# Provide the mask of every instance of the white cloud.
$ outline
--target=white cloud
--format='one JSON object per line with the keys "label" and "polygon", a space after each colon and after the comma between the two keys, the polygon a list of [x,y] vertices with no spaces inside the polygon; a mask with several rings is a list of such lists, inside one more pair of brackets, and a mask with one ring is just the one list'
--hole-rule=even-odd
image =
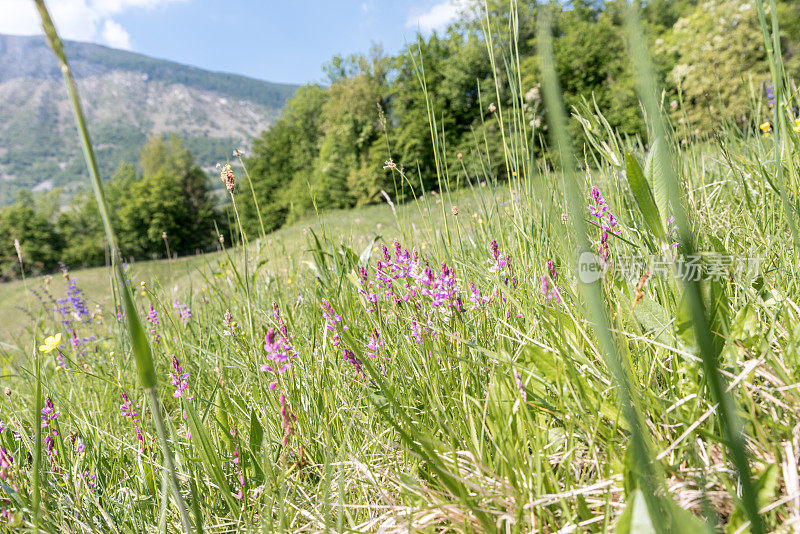
{"label": "white cloud", "polygon": [[434,30],[444,30],[450,24],[456,21],[461,13],[469,6],[469,0],[441,0],[425,11],[412,13],[407,20],[406,27],[417,28],[424,33],[428,33]]}
{"label": "white cloud", "polygon": [[[113,17],[131,9],[150,9],[166,4],[184,0],[51,0],[47,2],[50,13],[61,36],[67,39],[96,42],[119,48],[130,48],[130,35]],[[0,33],[23,35],[41,34],[41,29],[38,14],[31,0],[0,0]]]}
{"label": "white cloud", "polygon": [[103,26],[102,33],[103,41],[112,47],[129,50],[131,48],[130,37],[129,33],[118,23],[111,19],[106,19]]}

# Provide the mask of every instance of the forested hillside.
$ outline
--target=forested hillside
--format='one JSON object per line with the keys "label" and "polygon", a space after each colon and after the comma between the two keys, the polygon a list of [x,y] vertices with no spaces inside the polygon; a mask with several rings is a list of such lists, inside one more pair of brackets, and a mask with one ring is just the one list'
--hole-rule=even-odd
{"label": "forested hillside", "polygon": [[[213,167],[219,154],[227,152],[230,146],[249,144],[250,139],[272,123],[297,87],[291,85],[275,84],[231,74],[217,73],[124,51],[86,43],[66,42],[66,51],[72,60],[104,176],[109,177],[121,161],[133,161],[149,134],[180,134],[202,167]],[[19,190],[49,191],[60,187],[66,200],[86,184],[86,172],[78,144],[74,137],[74,121],[58,66],[42,38],[0,35],[0,206],[11,203]]]}
{"label": "forested hillside", "polygon": [[[535,22],[540,10],[552,10],[555,30],[554,55],[566,105],[575,114],[590,117],[601,111],[611,127],[626,136],[642,137],[645,132],[634,85],[634,75],[627,58],[623,16],[624,2],[577,0],[537,7],[538,2],[520,2],[518,20],[519,50],[508,50],[509,20],[508,2],[489,1],[488,14],[478,8],[469,11],[445,32],[412,42],[398,55],[389,57],[376,48],[366,55],[333,58],[326,68],[330,84],[327,88],[310,86],[297,91],[280,119],[256,140],[248,162],[262,212],[267,210],[269,229],[299,218],[312,209],[356,206],[382,200],[382,189],[395,199],[463,184],[465,169],[489,180],[505,180],[514,172],[503,160],[504,133],[496,127],[499,114],[507,119],[515,113],[508,92],[495,90],[492,76],[496,74],[503,87],[523,96],[525,118],[535,128],[531,143],[537,148],[547,129],[546,111],[542,103]],[[754,3],[743,0],[650,0],[641,9],[660,79],[666,89],[661,103],[669,112],[676,135],[686,142],[700,140],[728,128],[758,131],[753,114],[770,106],[769,69]],[[778,2],[784,58],[790,79],[799,72],[800,6],[792,2]],[[258,222],[251,196],[242,195],[242,211],[249,229],[256,230]],[[487,46],[482,29],[488,23],[500,37],[492,43],[495,62],[487,61]],[[508,79],[507,62],[518,53],[519,77]],[[569,126],[574,137],[582,138],[583,122],[574,119]],[[434,139],[445,157],[438,162],[434,155]],[[437,132],[432,132],[428,121],[434,121]]]}
{"label": "forested hillside", "polygon": [[[257,137],[244,159],[252,184],[234,160],[237,177],[237,201],[245,231],[253,235],[269,232],[318,210],[348,208],[390,199],[394,202],[465,184],[467,173],[483,182],[509,179],[515,171],[504,159],[505,132],[496,125],[521,115],[534,129],[530,141],[534,154],[541,155],[542,137],[547,135],[546,110],[542,102],[535,23],[541,10],[551,10],[555,29],[554,58],[565,102],[574,115],[569,132],[579,139],[601,113],[609,127],[632,139],[646,138],[623,28],[624,2],[575,1],[538,7],[536,2],[520,2],[518,18],[510,18],[506,1],[489,1],[487,10],[469,9],[447,31],[416,39],[393,57],[376,46],[366,54],[332,58],[325,68],[327,84],[303,86],[289,99],[279,118]],[[640,9],[660,80],[665,89],[660,102],[667,111],[676,136],[684,143],[700,142],[725,130],[759,132],[755,116],[772,106],[768,64],[754,3],[743,0],[650,0]],[[124,253],[139,258],[167,253],[161,235],[176,236],[172,252],[204,250],[226,230],[233,215],[225,195],[212,207],[189,190],[220,188],[220,181],[204,182],[194,166],[231,160],[236,138],[244,132],[226,123],[203,127],[178,147],[176,139],[168,141],[184,163],[157,170],[137,161],[143,136],[106,137],[110,122],[92,126],[102,163],[104,151],[126,151],[126,163],[103,173],[113,177],[110,190],[118,194],[120,229],[136,228],[136,242],[122,244]],[[101,231],[96,222],[94,200],[81,194],[64,210],[55,195],[39,196],[35,203],[27,196],[0,215],[0,230],[22,242],[32,272],[52,270],[60,258],[76,266],[97,264],[104,256]],[[132,64],[160,83],[181,83],[184,88],[198,86],[198,71],[104,49],[72,45],[76,70],[90,76],[95,64],[114,72]],[[256,84],[241,78],[216,75],[202,79],[205,86],[273,106],[289,94],[287,89]],[[800,6],[790,2],[777,2],[782,32],[781,45],[789,79],[799,72]],[[48,131],[57,141],[19,127],[17,137],[31,137],[29,164],[34,168],[50,160],[38,152],[51,150],[54,142],[75,143],[74,135]],[[19,267],[11,239],[0,244],[3,277],[17,276]],[[34,210],[37,230],[17,223],[20,211]],[[171,109],[162,128],[189,128]],[[196,224],[204,230],[184,233],[189,215],[203,213]],[[511,20],[517,24],[519,49],[509,50]],[[512,57],[519,61],[518,76],[506,75]],[[486,23],[499,38],[488,44],[483,35]],[[522,113],[512,107],[511,93],[521,95]],[[54,75],[33,65],[10,77],[33,72]],[[0,160],[16,149],[5,144]],[[579,163],[592,168],[591,158]],[[75,158],[76,173],[82,164]]]}

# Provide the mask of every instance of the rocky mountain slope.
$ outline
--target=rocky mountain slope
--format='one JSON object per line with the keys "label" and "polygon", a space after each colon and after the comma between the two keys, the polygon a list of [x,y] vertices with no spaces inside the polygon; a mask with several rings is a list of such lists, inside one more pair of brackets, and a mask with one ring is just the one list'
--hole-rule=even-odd
{"label": "rocky mountain slope", "polygon": [[[76,77],[103,175],[108,178],[121,161],[135,161],[139,147],[149,134],[177,133],[184,139],[202,166],[211,167],[237,146],[244,145],[272,123],[297,86],[271,83],[231,74],[218,73],[92,44],[67,41],[66,50]],[[44,191],[60,186],[68,195],[85,184],[85,170],[61,73],[43,38],[0,35],[0,206],[13,201],[16,191],[23,188]]]}

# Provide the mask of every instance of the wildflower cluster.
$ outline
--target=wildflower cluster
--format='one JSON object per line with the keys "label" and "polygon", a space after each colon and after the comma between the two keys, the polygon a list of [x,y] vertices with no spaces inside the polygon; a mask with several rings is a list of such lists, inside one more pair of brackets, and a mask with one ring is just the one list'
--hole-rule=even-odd
{"label": "wildflower cluster", "polygon": [[482,295],[479,289],[473,281],[469,281],[469,299],[472,304],[471,309],[474,311],[481,309],[485,305],[494,301],[494,296],[497,293],[496,288],[493,296]]}
{"label": "wildflower cluster", "polygon": [[382,290],[386,297],[396,303],[410,303],[416,309],[427,315],[430,308],[434,308],[447,317],[454,311],[465,311],[459,294],[460,288],[453,269],[446,262],[442,262],[439,269],[435,270],[423,262],[416,249],[411,252],[403,248],[399,242],[395,240],[393,255],[385,244],[382,248],[383,259],[376,260],[375,285]]}
{"label": "wildflower cluster", "polygon": [[[16,478],[13,472],[13,458],[5,447],[0,446],[0,481],[5,485],[10,487],[16,491],[19,491],[19,487],[16,481]],[[11,516],[10,512],[12,501],[8,498],[0,498],[0,516],[9,522]]]}
{"label": "wildflower cluster", "polygon": [[142,430],[140,426],[139,414],[137,413],[138,403],[133,403],[126,392],[122,392],[123,402],[120,406],[121,411],[124,418],[130,419],[134,427],[134,430],[140,443],[141,450],[145,449],[145,443]]}
{"label": "wildflower cluster", "polygon": [[598,248],[598,253],[605,263],[608,260],[610,253],[608,242],[609,231],[613,231],[615,234],[619,231],[614,229],[618,224],[617,220],[611,212],[606,200],[602,195],[597,187],[593,186],[591,190],[591,201],[594,202],[588,206],[591,214],[595,219],[596,225],[601,228],[601,236]]}
{"label": "wildflower cluster", "polygon": [[176,390],[173,394],[173,397],[178,398],[185,398],[189,401],[193,400],[188,391],[189,385],[188,379],[189,377],[189,373],[184,371],[179,360],[176,356],[173,356],[172,363],[173,368],[170,374],[170,384],[175,386]]}
{"label": "wildflower cluster", "polygon": [[326,327],[331,333],[331,342],[334,347],[338,347],[341,341],[341,329],[347,330],[346,326],[339,327],[342,320],[341,314],[335,314],[331,303],[326,299],[322,299],[323,312],[322,314],[326,323]]}
{"label": "wildflower cluster", "polygon": [[229,192],[233,192],[235,185],[235,175],[232,169],[230,164],[224,164],[222,168],[220,175],[221,180]]}
{"label": "wildflower cluster", "polygon": [[512,258],[510,254],[503,256],[500,251],[496,240],[491,240],[490,247],[491,256],[490,263],[489,272],[494,273],[499,275],[506,286],[510,286],[514,289],[516,289],[518,282],[516,276],[514,276]]}
{"label": "wildflower cluster", "polygon": [[152,304],[150,304],[147,320],[150,324],[150,330],[155,342],[160,342],[160,336],[157,328],[160,323],[159,315]]}
{"label": "wildflower cluster", "polygon": [[358,268],[359,274],[359,284],[360,282],[359,294],[364,295],[367,305],[365,309],[369,313],[373,313],[377,311],[375,304],[377,303],[377,294],[372,291],[374,283],[370,280],[367,268],[360,264]]}
{"label": "wildflower cluster", "polygon": [[[172,365],[173,369],[170,373],[170,384],[175,387],[174,398],[181,398],[190,402],[194,400],[189,391],[189,373],[183,370],[180,360],[175,356],[172,357]],[[181,414],[184,421],[188,418],[185,410],[182,410]],[[186,431],[188,440],[192,438],[191,432],[187,427]]]}
{"label": "wildflower cluster", "polygon": [[542,275],[541,280],[541,293],[549,300],[553,300],[557,303],[561,303],[561,296],[556,283],[558,275],[555,265],[553,261],[548,261],[547,266],[549,273],[549,280],[548,278],[548,274]]}
{"label": "wildflower cluster", "polygon": [[223,317],[223,335],[228,336],[234,336],[238,325],[233,319],[233,317],[229,310],[226,310]]}
{"label": "wildflower cluster", "polygon": [[85,297],[82,290],[78,287],[76,278],[71,278],[68,283],[65,297],[57,299],[57,311],[61,313],[65,326],[71,325],[70,317],[86,324],[91,323],[91,317]]}
{"label": "wildflower cluster", "polygon": [[55,423],[61,414],[56,409],[50,396],[48,395],[45,400],[44,406],[41,411],[41,428],[50,430],[45,434],[44,443],[52,465],[55,468],[58,455],[58,451],[56,448],[54,438],[59,436],[59,432]]}
{"label": "wildflower cluster", "polygon": [[[84,356],[86,354],[86,350],[85,345],[91,342],[97,340],[95,335],[80,337],[75,330],[72,330],[70,337],[70,343],[76,355]],[[60,362],[61,365],[64,362]]]}
{"label": "wildflower cluster", "polygon": [[671,216],[667,219],[668,231],[668,236],[676,240],[672,244],[673,247],[678,247],[679,245],[677,240],[678,232],[678,227],[675,223],[675,217]]}
{"label": "wildflower cluster", "polygon": [[173,303],[173,308],[181,320],[183,324],[187,324],[191,320],[192,316],[191,309],[187,306],[181,304],[177,299]]}
{"label": "wildflower cluster", "polygon": [[[260,368],[262,372],[271,372],[277,374],[283,373],[289,369],[291,365],[291,360],[298,357],[292,345],[292,336],[288,333],[288,328],[283,320],[280,309],[277,303],[273,302],[273,314],[279,328],[269,327],[265,336],[263,349],[266,353],[266,358],[272,362],[263,364]],[[274,382],[270,385],[270,389],[274,389],[278,384]]]}

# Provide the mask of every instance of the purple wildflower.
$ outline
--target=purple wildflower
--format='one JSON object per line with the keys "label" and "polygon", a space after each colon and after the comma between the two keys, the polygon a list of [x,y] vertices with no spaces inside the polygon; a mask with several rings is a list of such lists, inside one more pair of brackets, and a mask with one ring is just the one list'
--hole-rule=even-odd
{"label": "purple wildflower", "polygon": [[490,260],[491,264],[489,268],[489,272],[494,273],[500,272],[507,264],[506,258],[503,258],[496,240],[492,240],[490,244],[490,251],[492,256]]}
{"label": "purple wildflower", "polygon": [[13,458],[5,448],[6,447],[0,447],[0,480],[5,481],[9,481],[11,477],[11,473],[9,472],[13,465]]}
{"label": "purple wildflower", "polygon": [[358,292],[364,296],[367,302],[366,311],[373,314],[376,310],[377,298],[377,294],[371,291],[374,283],[368,279],[368,274],[367,269],[360,264],[358,268],[359,272],[359,280],[361,287]]}
{"label": "purple wildflower", "polygon": [[160,339],[160,335],[158,334],[157,327],[160,324],[159,315],[152,304],[150,304],[147,320],[151,325],[150,329],[151,333],[154,337],[154,341],[159,343]]}
{"label": "purple wildflower", "polygon": [[[555,265],[553,261],[548,261],[547,265],[549,272],[549,280],[547,274],[541,276],[541,291],[548,300],[553,300],[557,303],[561,303],[561,296],[558,287],[556,286],[556,282],[558,274]],[[549,284],[549,281],[554,284],[551,288]]]}
{"label": "purple wildflower", "polygon": [[351,351],[346,348],[343,352],[343,359],[355,367],[356,373],[359,379],[364,380],[365,378],[362,365],[364,363]]}
{"label": "purple wildflower", "polygon": [[172,397],[179,398],[185,397],[187,401],[192,401],[193,399],[188,390],[189,386],[188,377],[189,379],[189,373],[183,371],[181,363],[175,355],[172,359],[173,370],[170,374],[170,383],[177,388]]}
{"label": "purple wildflower", "polygon": [[376,328],[371,335],[367,346],[369,350],[368,355],[371,358],[375,358],[379,355],[381,351],[386,351],[386,346],[385,342],[381,339],[380,334]]}
{"label": "purple wildflower", "polygon": [[50,431],[46,433],[44,441],[47,452],[54,467],[58,456],[58,451],[55,447],[54,437],[56,437],[60,434],[55,426],[55,422],[61,414],[56,409],[50,396],[48,395],[45,400],[44,406],[41,411],[41,429],[50,428]]}
{"label": "purple wildflower", "polygon": [[83,473],[83,477],[89,490],[95,493],[96,487],[96,476],[86,469]]}
{"label": "purple wildflower", "polygon": [[591,190],[591,199],[594,203],[589,206],[590,213],[595,217],[595,222],[602,230],[598,251],[604,262],[608,260],[610,253],[608,245],[608,232],[611,231],[618,234],[618,230],[613,230],[618,224],[617,219],[609,211],[610,209],[605,199],[602,195],[597,187],[593,186]]}
{"label": "purple wildflower", "polygon": [[335,314],[331,304],[327,299],[322,299],[323,311],[323,317],[326,322],[326,328],[332,332],[331,342],[334,347],[336,347],[340,344],[341,340],[339,326],[342,320],[341,315]]}
{"label": "purple wildflower", "polygon": [[480,309],[484,305],[488,303],[493,302],[494,298],[491,296],[481,295],[480,290],[476,286],[474,282],[470,281],[469,284],[469,290],[470,294],[469,299],[472,304],[472,311]]}
{"label": "purple wildflower", "polygon": [[668,235],[677,241],[675,241],[672,244],[673,247],[678,247],[679,245],[677,240],[678,232],[678,227],[675,223],[675,216],[670,216],[667,221],[667,225],[671,228],[668,228]]}
{"label": "purple wildflower", "polygon": [[141,444],[141,450],[144,450],[145,446],[142,430],[139,425],[140,421],[137,413],[138,403],[133,403],[129,398],[126,392],[122,392],[123,402],[120,406],[123,417],[130,419],[134,425],[134,429]]}
{"label": "purple wildflower", "polygon": [[414,316],[412,319],[410,330],[410,335],[416,344],[421,344],[423,341],[423,332],[425,328]]}
{"label": "purple wildflower", "polygon": [[288,330],[288,328],[283,319],[280,308],[277,303],[273,301],[272,305],[273,307],[273,315],[275,320],[277,321],[279,330],[283,339],[284,348],[290,358],[296,357],[292,343],[292,337]]}
{"label": "purple wildflower", "polygon": [[526,402],[527,398],[526,391],[522,379],[520,375],[515,368],[513,371],[515,382],[518,388],[523,402]]}
{"label": "purple wildflower", "polygon": [[187,324],[191,319],[192,315],[189,307],[181,304],[177,299],[173,303],[173,308],[180,318],[183,324]]}
{"label": "purple wildflower", "polygon": [[265,336],[265,340],[264,349],[267,354],[267,359],[272,360],[276,368],[274,369],[268,364],[262,364],[260,368],[262,372],[267,372],[284,373],[290,366],[290,360],[293,356],[291,352],[291,346],[287,346],[284,337],[277,332],[274,328],[270,327]]}
{"label": "purple wildflower", "polygon": [[229,310],[226,311],[223,317],[223,327],[224,325],[223,334],[225,336],[234,336],[237,326],[237,322],[233,321],[233,317]]}

